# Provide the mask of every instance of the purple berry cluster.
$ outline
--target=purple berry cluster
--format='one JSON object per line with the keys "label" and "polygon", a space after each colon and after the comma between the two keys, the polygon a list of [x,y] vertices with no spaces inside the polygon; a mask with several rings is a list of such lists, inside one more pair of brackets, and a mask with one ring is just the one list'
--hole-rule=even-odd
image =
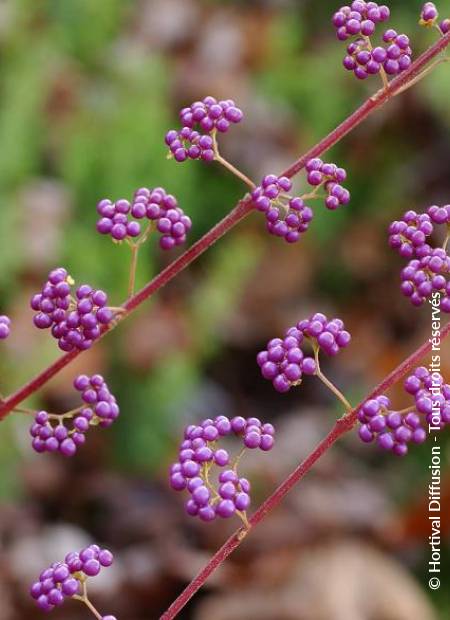
{"label": "purple berry cluster", "polygon": [[450,282],[449,278],[450,270],[450,258],[444,249],[440,248],[435,248],[427,255],[420,259],[414,259],[401,271],[401,291],[405,296],[410,298],[411,303],[415,306],[421,306],[427,299],[432,297],[436,294],[441,295],[440,303],[440,307],[443,312],[450,313]]}
{"label": "purple berry cluster", "polygon": [[351,37],[357,35],[370,36],[374,34],[377,24],[388,21],[390,15],[390,11],[388,7],[384,5],[379,5],[374,2],[366,2],[362,0],[356,0],[349,6],[343,6],[333,15],[332,22],[336,29],[337,38],[342,41],[345,41]]}
{"label": "purple berry cluster", "polygon": [[314,357],[306,356],[301,347],[306,342],[310,343],[314,349],[323,351],[330,356],[335,356],[339,351],[350,343],[351,337],[349,332],[345,330],[342,320],[336,318],[329,320],[323,313],[316,313],[308,319],[300,321],[296,326],[288,329],[283,339],[279,338],[272,339],[267,345],[267,349],[259,353],[257,357],[257,362],[264,378],[271,381],[275,390],[281,393],[288,392],[292,387],[300,384],[304,375],[314,375],[318,369]]}
{"label": "purple berry cluster", "polygon": [[208,162],[213,161],[215,156],[214,141],[211,135],[217,132],[225,133],[230,129],[231,125],[239,123],[243,118],[243,113],[232,100],[223,100],[219,101],[213,97],[207,96],[201,101],[196,101],[191,106],[183,108],[180,112],[180,118],[182,126],[180,130],[171,129],[165,136],[165,143],[169,148],[171,156],[178,162],[183,162],[188,159],[201,159]]}
{"label": "purple berry cluster", "polygon": [[389,44],[387,48],[380,46],[371,49],[370,42],[366,39],[360,38],[350,43],[347,47],[347,55],[344,57],[343,64],[346,70],[353,71],[357,78],[363,80],[367,78],[371,75],[376,75],[383,69],[389,75],[396,75],[407,69],[410,65],[412,52],[407,35],[397,33],[391,29],[384,34],[383,38],[384,42]]}
{"label": "purple berry cluster", "polygon": [[243,117],[243,111],[238,108],[233,100],[218,100],[211,96],[207,96],[201,101],[194,102],[191,106],[183,108],[180,112],[180,120],[183,127],[194,129],[197,125],[202,132],[211,132],[215,130],[222,133],[227,132],[232,124],[236,124],[242,121]]}
{"label": "purple berry cluster", "polygon": [[[30,594],[42,611],[49,612],[63,604],[66,598],[83,595],[83,585],[87,578],[97,576],[103,568],[110,567],[113,562],[113,554],[106,549],[102,549],[97,545],[93,544],[83,549],[79,553],[71,552],[65,558],[64,562],[55,563],[41,573],[38,580],[30,587]],[[112,616],[104,616],[102,620],[115,618]]]}
{"label": "purple berry cluster", "polygon": [[10,333],[10,329],[11,321],[9,317],[5,315],[0,315],[0,339],[5,339],[9,337]]}
{"label": "purple berry cluster", "polygon": [[215,156],[213,138],[209,135],[202,134],[195,130],[188,127],[184,127],[180,130],[171,130],[166,134],[165,141],[173,157],[178,163],[182,163],[187,159],[200,159],[207,162],[213,161]]}
{"label": "purple berry cluster", "polygon": [[348,178],[345,169],[339,167],[333,163],[327,163],[318,158],[313,158],[307,162],[305,167],[307,172],[307,180],[310,185],[316,188],[323,187],[327,193],[327,197],[325,200],[325,206],[331,210],[336,210],[339,206],[348,204],[350,200],[350,192],[340,184]]}
{"label": "purple berry cluster", "polygon": [[267,226],[268,231],[272,234],[284,238],[286,242],[293,243],[299,240],[302,233],[306,232],[313,217],[313,213],[311,209],[305,205],[302,199],[298,197],[292,197],[284,194],[292,189],[292,182],[286,177],[281,177],[271,174],[264,177],[260,186],[256,187],[252,193],[252,197],[255,208],[264,213],[266,218]]}
{"label": "purple berry cluster", "polygon": [[393,222],[389,228],[389,245],[400,253],[403,258],[412,259],[401,273],[401,292],[410,299],[413,305],[420,306],[428,299],[437,294],[441,295],[440,306],[442,311],[450,313],[450,259],[445,248],[433,248],[428,242],[435,229],[435,225],[444,225],[448,229],[450,222],[450,205],[441,207],[433,205],[425,213],[419,214],[411,210],[405,213],[401,220]]}
{"label": "purple berry cluster", "polygon": [[390,247],[398,251],[401,257],[408,259],[415,257],[422,257],[428,254],[431,249],[427,242],[428,237],[432,234],[434,229],[432,220],[428,213],[419,214],[412,210],[408,210],[404,215],[401,220],[392,222],[389,228],[389,243]]}
{"label": "purple berry cluster", "polygon": [[[412,62],[412,51],[409,38],[406,34],[399,34],[393,29],[388,29],[383,36],[383,41],[388,45],[384,51],[386,55],[384,60],[381,59],[383,55],[380,51],[378,58],[378,62],[383,65],[384,69],[388,75],[397,75],[409,68]],[[373,55],[375,58],[375,49]]]}
{"label": "purple berry cluster", "polygon": [[101,334],[102,327],[110,323],[114,316],[112,310],[107,307],[107,294],[101,290],[96,290],[85,283],[76,289],[75,298],[71,294],[74,282],[64,268],[58,268],[50,272],[48,279],[42,288],[40,293],[34,295],[31,300],[31,308],[38,313],[33,318],[34,325],[41,329],[51,329],[51,333],[58,341],[58,346],[64,351],[68,352],[76,349],[83,350],[90,348],[92,344]]}
{"label": "purple berry cluster", "polygon": [[313,210],[305,204],[304,198],[315,198],[318,188],[323,187],[326,192],[325,204],[328,209],[334,210],[350,201],[350,192],[340,184],[346,179],[346,171],[332,163],[325,163],[320,159],[316,158],[308,161],[306,165],[308,183],[316,189],[312,193],[303,197],[292,197],[289,193],[292,188],[292,183],[289,178],[272,174],[266,175],[262,180],[261,184],[252,191],[251,196],[255,208],[265,214],[268,233],[284,238],[287,243],[294,243],[298,241],[303,233],[307,231],[313,218]]}
{"label": "purple berry cluster", "polygon": [[245,448],[269,451],[273,448],[275,429],[271,424],[263,424],[256,416],[246,419],[240,416],[230,419],[225,416],[219,416],[214,419],[206,419],[199,425],[187,425],[179,450],[179,460],[170,467],[170,484],[173,489],[179,491],[187,489],[192,496],[186,504],[186,510],[189,515],[198,517],[204,521],[212,521],[217,517],[228,518],[236,513],[244,513],[250,504],[250,484],[247,479],[239,477],[236,471],[236,465],[219,473],[217,490],[209,478],[210,468],[214,465],[223,468],[230,464],[230,455],[228,451],[217,446],[217,442],[222,438],[233,434],[242,438]]}
{"label": "purple berry cluster", "polygon": [[421,444],[427,439],[427,429],[430,425],[441,429],[450,423],[450,385],[444,383],[442,376],[436,372],[432,373],[424,367],[420,367],[404,381],[404,390],[414,397],[414,405],[402,411],[392,410],[391,401],[384,395],[367,401],[358,412],[358,419],[360,423],[359,432],[360,439],[366,443],[376,442],[380,448],[392,452],[398,456],[405,456],[408,451],[408,444]]}
{"label": "purple berry cluster", "polygon": [[399,34],[393,29],[386,30],[383,36],[384,45],[373,47],[369,37],[375,33],[377,24],[389,20],[390,12],[387,6],[380,6],[373,2],[365,2],[361,0],[355,0],[351,5],[342,7],[333,17],[333,24],[337,30],[337,36],[339,40],[345,41],[352,37],[357,37],[347,47],[347,53],[342,62],[346,70],[352,71],[357,78],[363,80],[371,75],[375,75],[383,71],[388,75],[395,76],[409,68],[411,64],[412,52],[408,36],[404,34]]}
{"label": "purple berry cluster", "polygon": [[[60,415],[40,411],[36,413],[34,421],[29,431],[32,437],[32,447],[37,453],[50,452],[58,452],[65,456],[70,457],[75,455],[79,446],[85,443],[86,439],[85,435],[91,426],[109,427],[117,418],[120,412],[115,398],[111,393],[106,383],[101,375],[96,374],[91,377],[84,375],[78,376],[74,382],[75,389],[81,392],[81,397],[85,404],[76,410]],[[71,427],[65,425],[70,421]]]}
{"label": "purple berry cluster", "polygon": [[155,225],[157,230],[161,233],[160,244],[162,249],[167,250],[186,242],[186,237],[192,226],[191,220],[178,205],[176,198],[161,188],[150,189],[145,187],[137,190],[134,195],[132,202],[124,199],[120,199],[114,203],[107,199],[101,200],[97,206],[97,211],[101,217],[97,223],[97,231],[102,234],[109,234],[113,240],[118,242],[139,237],[143,231],[139,221],[145,218]]}

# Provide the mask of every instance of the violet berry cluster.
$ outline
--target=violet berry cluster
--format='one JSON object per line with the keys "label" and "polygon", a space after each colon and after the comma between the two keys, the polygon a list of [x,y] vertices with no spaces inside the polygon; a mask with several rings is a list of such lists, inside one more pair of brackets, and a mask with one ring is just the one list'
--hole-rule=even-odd
{"label": "violet berry cluster", "polygon": [[292,183],[287,177],[278,177],[275,175],[271,174],[265,176],[262,181],[261,185],[256,188],[252,192],[252,197],[255,208],[265,214],[268,233],[284,238],[287,243],[294,243],[299,240],[301,235],[307,230],[313,217],[313,212],[304,202],[301,197],[294,197],[288,196],[284,193],[291,191]]}
{"label": "violet berry cluster", "polygon": [[437,23],[439,15],[436,5],[432,2],[426,2],[423,7],[421,11],[419,23],[420,25],[431,28],[436,26],[444,36],[446,34],[450,31],[450,18],[443,19],[438,25]]}
{"label": "violet berry cluster", "polygon": [[81,407],[65,414],[50,414],[44,411],[37,412],[33,423],[30,429],[30,433],[32,437],[32,447],[37,453],[50,452],[58,452],[65,456],[70,457],[75,455],[79,446],[86,442],[86,433],[90,427],[99,426],[104,428],[109,426],[118,418],[120,411],[117,402],[101,375],[97,374],[90,377],[80,374],[74,381],[74,388],[81,393],[81,397],[84,403]]}
{"label": "violet berry cluster", "polygon": [[412,51],[410,44],[409,37],[404,34],[398,34],[394,29],[388,29],[383,36],[383,41],[388,44],[387,48],[380,46],[371,49],[371,43],[366,39],[358,39],[347,46],[347,54],[343,60],[343,64],[346,69],[353,72],[357,78],[363,80],[372,75],[379,74],[382,68],[389,75],[396,75],[409,68],[411,64]]}
{"label": "violet berry cluster", "polygon": [[401,220],[393,222],[389,228],[389,245],[394,249],[404,258],[411,259],[408,264],[401,272],[401,292],[416,306],[422,305],[426,300],[440,296],[440,309],[445,312],[450,312],[450,259],[446,248],[448,237],[443,247],[432,247],[429,242],[431,236],[435,231],[436,225],[443,225],[449,232],[450,222],[450,205],[441,207],[433,205],[424,213],[419,214],[411,210],[406,212]]}
{"label": "violet berry cluster", "polygon": [[307,231],[313,218],[313,210],[304,203],[305,198],[315,199],[318,190],[323,187],[326,193],[325,206],[331,210],[335,210],[341,205],[346,205],[350,200],[350,192],[340,184],[346,179],[346,171],[333,163],[324,163],[321,159],[315,158],[308,161],[306,165],[308,183],[315,189],[311,194],[300,197],[292,197],[289,193],[293,187],[290,179],[284,176],[279,177],[273,174],[266,175],[262,180],[261,184],[254,189],[251,194],[254,207],[265,215],[267,228],[270,234],[281,237],[288,243],[294,243],[298,241],[303,233]]}
{"label": "violet berry cluster", "polygon": [[384,5],[380,6],[374,2],[366,2],[362,0],[356,0],[349,6],[344,6],[334,14],[332,21],[337,31],[337,36],[339,40],[345,41],[352,37],[357,37],[347,45],[347,53],[342,62],[346,70],[352,71],[357,78],[363,80],[370,76],[384,71],[387,75],[394,76],[409,68],[411,64],[412,51],[408,35],[398,33],[392,29],[385,30],[382,39],[383,45],[373,47],[370,38],[375,32],[376,25],[389,19],[390,15],[389,8]]}
{"label": "violet berry cluster", "polygon": [[333,15],[332,22],[336,29],[337,38],[343,42],[355,35],[372,36],[375,32],[377,24],[388,21],[390,16],[390,9],[385,5],[379,5],[374,2],[366,2],[363,0],[356,0],[349,6],[343,6]]}
{"label": "violet berry cluster", "polygon": [[444,383],[442,376],[437,372],[430,372],[426,367],[419,367],[404,381],[404,388],[407,394],[413,396],[415,402],[412,406],[401,411],[392,410],[391,401],[385,395],[366,401],[358,412],[359,430],[359,437],[363,442],[368,443],[376,442],[378,446],[384,450],[393,452],[396,456],[405,456],[408,452],[409,444],[421,444],[426,440],[428,427],[442,428],[450,423],[450,385]]}
{"label": "violet berry cluster", "polygon": [[58,268],[50,272],[48,279],[39,293],[34,295],[31,300],[31,308],[37,313],[33,318],[34,325],[41,329],[51,329],[52,336],[57,339],[59,348],[64,351],[83,350],[90,348],[92,344],[101,334],[102,327],[110,323],[114,317],[113,312],[107,305],[108,298],[105,292],[85,284],[78,287],[75,292],[75,297],[72,296],[72,287],[74,282],[65,268]]}
{"label": "violet berry cluster", "polygon": [[0,315],[0,339],[5,339],[9,337],[10,333],[10,329],[11,321],[9,317],[5,315]]}
{"label": "violet berry cluster", "polygon": [[[180,445],[178,461],[170,467],[170,485],[174,490],[181,491],[187,489],[191,496],[186,505],[186,512],[191,516],[197,516],[204,521],[212,521],[217,517],[228,518],[237,513],[242,516],[250,505],[250,482],[245,478],[239,477],[237,471],[237,460],[234,466],[230,466],[230,453],[225,449],[218,447],[218,441],[227,436],[234,435],[242,438],[244,448],[268,451],[273,448],[275,429],[271,424],[263,424],[257,417],[245,418],[238,416],[231,419],[225,416],[219,416],[214,419],[207,419],[198,425],[190,425],[186,427],[183,440]],[[213,464],[222,469],[219,474],[217,489],[208,475]]]}
{"label": "violet berry cluster", "polygon": [[[30,587],[30,594],[42,611],[49,612],[63,604],[66,598],[84,597],[84,589],[87,578],[97,576],[103,568],[111,567],[114,559],[113,555],[108,549],[102,549],[97,545],[93,544],[83,549],[79,552],[72,552],[66,555],[64,562],[54,563],[40,574],[39,579]],[[102,616],[102,620],[116,620],[112,615]]]}
{"label": "violet berry cluster", "polygon": [[257,357],[257,362],[264,378],[271,381],[275,390],[281,393],[287,393],[292,387],[301,384],[304,375],[314,375],[317,371],[317,363],[315,357],[307,356],[302,349],[303,344],[309,343],[317,354],[321,350],[329,356],[336,356],[341,349],[349,345],[351,338],[349,332],[345,330],[343,321],[337,318],[329,319],[322,313],[316,313],[308,319],[300,321],[296,326],[288,329],[284,338],[275,338],[268,342],[267,349],[259,353]]}
{"label": "violet berry cluster", "polygon": [[97,205],[97,211],[101,217],[97,223],[97,231],[101,234],[110,235],[113,240],[117,242],[136,239],[142,234],[141,240],[145,240],[148,229],[143,232],[140,220],[147,220],[148,225],[153,225],[161,235],[160,242],[161,249],[168,250],[182,244],[186,241],[186,237],[192,226],[191,220],[178,205],[177,200],[173,195],[169,194],[161,187],[151,189],[143,187],[136,191],[131,202],[125,199],[121,199],[114,202],[108,199],[101,200]]}
{"label": "violet berry cluster", "polygon": [[215,156],[213,134],[217,132],[225,133],[230,129],[231,125],[239,123],[243,118],[243,111],[238,108],[233,100],[218,100],[211,96],[207,96],[201,101],[196,101],[190,106],[183,108],[180,112],[180,119],[182,127],[180,130],[170,130],[165,137],[165,141],[170,151],[170,155],[178,162],[182,162],[188,159],[201,159],[205,161],[213,161]]}

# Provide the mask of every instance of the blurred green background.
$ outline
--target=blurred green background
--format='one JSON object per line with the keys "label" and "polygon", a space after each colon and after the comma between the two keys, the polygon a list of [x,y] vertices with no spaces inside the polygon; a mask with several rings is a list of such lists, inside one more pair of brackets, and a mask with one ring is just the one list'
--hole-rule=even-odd
{"label": "blurred green background", "polygon": [[[325,156],[347,169],[352,204],[334,213],[317,204],[313,224],[302,242],[292,247],[266,234],[263,219],[254,213],[147,304],[135,316],[48,384],[28,405],[62,411],[77,403],[71,383],[78,372],[102,372],[120,402],[122,415],[112,429],[94,432],[74,460],[32,454],[27,433],[29,421],[18,413],[0,425],[0,541],[0,619],[21,620],[39,616],[26,595],[27,584],[39,570],[85,540],[98,540],[117,552],[117,567],[92,595],[99,608],[124,620],[155,619],[236,525],[227,523],[197,524],[184,515],[182,500],[167,489],[166,472],[185,424],[214,414],[258,416],[279,425],[279,451],[247,459],[255,483],[254,506],[262,500],[326,431],[340,410],[314,380],[281,397],[260,376],[253,358],[269,339],[317,309],[343,318],[353,335],[352,347],[324,367],[354,403],[430,334],[428,308],[414,310],[397,290],[402,261],[386,246],[386,225],[405,211],[450,202],[450,72],[444,65],[415,88],[392,101]],[[56,344],[48,335],[32,328],[28,301],[54,266],[64,265],[76,280],[104,288],[115,305],[124,301],[130,252],[95,232],[97,200],[130,196],[138,186],[165,186],[194,221],[190,244],[229,211],[245,191],[241,184],[218,166],[192,162],[179,165],[167,159],[163,133],[176,124],[179,108],[208,94],[235,99],[245,113],[244,121],[221,140],[223,154],[257,181],[265,172],[278,172],[329,131],[380,86],[376,79],[360,83],[340,67],[345,47],[336,40],[329,16],[339,7],[332,1],[100,0],[0,1],[0,196],[1,208],[0,279],[1,309],[14,318],[13,336],[1,346],[1,391],[8,394],[58,356]],[[426,510],[430,446],[415,449],[403,460],[387,457],[349,437],[333,450],[179,616],[186,619],[269,620],[388,620],[449,618],[448,585],[430,595],[427,573],[429,528]],[[416,55],[438,36],[417,26],[421,2],[390,2],[393,27],[410,35]],[[160,252],[151,238],[140,257],[138,284],[142,285],[177,254]],[[450,477],[443,477],[443,575],[449,568]],[[69,601],[53,618],[87,619],[88,611]],[[443,435],[443,472],[448,471],[448,442]],[[443,351],[444,375],[450,368],[448,349]],[[402,406],[401,388],[392,392]],[[295,188],[306,187],[301,174]]]}

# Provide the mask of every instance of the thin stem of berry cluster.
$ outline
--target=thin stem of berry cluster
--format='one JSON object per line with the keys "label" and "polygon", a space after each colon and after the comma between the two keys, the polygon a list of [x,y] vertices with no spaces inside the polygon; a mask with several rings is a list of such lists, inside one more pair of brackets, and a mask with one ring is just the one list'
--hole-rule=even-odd
{"label": "thin stem of berry cluster", "polygon": [[316,375],[321,382],[329,389],[344,406],[347,412],[352,410],[352,406],[344,395],[323,373],[320,366],[319,355],[320,348],[316,345],[314,347],[314,354],[316,365]]}
{"label": "thin stem of berry cluster", "polygon": [[87,584],[85,580],[83,583],[83,590],[82,595],[74,595],[73,598],[85,604],[86,606],[93,614],[98,620],[102,620],[103,616],[94,606],[88,597],[87,588]]}
{"label": "thin stem of berry cluster", "polygon": [[[397,383],[430,352],[432,345],[428,340],[398,366],[355,407],[342,417],[337,420],[330,431],[315,447],[311,452],[277,488],[256,511],[249,519],[249,526],[243,536],[242,529],[235,532],[211,558],[204,568],[200,571],[160,618],[160,620],[173,620],[196,592],[201,588],[208,578],[241,543],[247,534],[282,502],[284,498],[292,489],[311,469],[321,456],[331,448],[337,440],[351,430],[357,421],[358,411],[367,400],[373,399],[382,394]],[[450,334],[450,322],[442,329],[441,338],[442,343]]]}
{"label": "thin stem of berry cluster", "polygon": [[[416,82],[417,78],[422,79],[427,73],[422,70],[450,44],[450,32],[448,32],[413,62],[410,67],[389,83],[388,87],[381,90],[369,99],[325,137],[294,162],[281,176],[291,178],[304,168],[308,161],[323,154],[359,125],[374,112],[379,109],[391,98]],[[238,202],[237,206],[207,233],[134,295],[128,298],[121,308],[121,312],[113,322],[103,328],[101,337],[112,330],[151,296],[175,277],[236,225],[253,210],[251,197],[247,196]],[[0,420],[4,419],[17,405],[34,393],[76,358],[82,352],[75,349],[62,356],[11,395],[1,401],[0,408]],[[250,186],[251,181],[247,179],[245,183]]]}
{"label": "thin stem of berry cluster", "polygon": [[138,260],[139,246],[140,245],[132,243],[134,244],[130,244],[131,254],[130,272],[129,277],[128,293],[128,297],[132,296],[134,292],[135,288],[136,273]]}
{"label": "thin stem of berry cluster", "polygon": [[243,173],[221,155],[218,147],[216,131],[214,130],[212,133],[214,156],[214,160],[218,162],[226,168],[233,174],[243,181],[250,189],[254,189],[256,184],[252,181]]}

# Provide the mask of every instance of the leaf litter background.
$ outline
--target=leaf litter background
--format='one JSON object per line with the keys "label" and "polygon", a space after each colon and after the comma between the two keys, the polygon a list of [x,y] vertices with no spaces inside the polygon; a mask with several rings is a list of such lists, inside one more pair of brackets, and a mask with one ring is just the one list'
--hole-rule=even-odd
{"label": "leaf litter background", "polygon": [[[75,460],[32,454],[25,416],[13,415],[0,428],[0,602],[2,620],[28,620],[38,615],[27,595],[28,584],[46,564],[94,539],[113,549],[118,559],[114,567],[92,582],[91,591],[98,608],[123,620],[155,619],[237,524],[220,521],[208,526],[185,517],[181,497],[168,490],[165,476],[184,425],[210,415],[257,415],[278,425],[277,448],[269,455],[249,455],[243,463],[254,484],[254,506],[261,502],[328,429],[339,410],[322,387],[312,380],[282,397],[258,374],[254,356],[268,340],[316,308],[344,318],[354,336],[352,346],[324,368],[354,402],[429,335],[428,309],[414,310],[397,292],[401,261],[386,247],[386,225],[408,209],[450,202],[450,75],[443,66],[412,91],[393,101],[341,143],[328,156],[348,169],[352,203],[335,214],[317,205],[314,223],[304,240],[292,248],[265,233],[262,218],[255,213],[149,303],[136,316],[58,376],[27,405],[63,411],[75,402],[71,382],[78,372],[103,372],[121,404],[122,416],[113,429],[93,432]],[[1,390],[8,393],[57,356],[54,340],[32,328],[28,299],[55,265],[65,265],[76,278],[106,288],[115,304],[125,297],[129,252],[95,233],[95,204],[101,197],[128,197],[136,187],[162,185],[175,194],[195,223],[190,243],[223,216],[244,192],[240,184],[216,166],[168,162],[162,136],[175,122],[179,107],[207,94],[236,98],[247,116],[222,142],[225,155],[256,179],[271,171],[278,171],[338,123],[378,86],[377,82],[358,83],[340,67],[344,47],[335,38],[328,18],[339,7],[330,1],[202,2],[198,0],[5,1],[0,4],[0,88],[1,310],[14,316],[14,335],[1,347]],[[426,572],[429,528],[425,503],[428,480],[429,446],[414,449],[404,461],[385,456],[349,436],[331,451],[279,509],[257,529],[179,616],[187,620],[436,620],[450,616],[448,588],[429,594]],[[417,54],[435,37],[416,25],[421,2],[391,2],[394,27],[411,34]],[[448,548],[450,499],[448,437],[443,434],[443,585],[450,565]],[[162,255],[151,241],[141,255],[140,285],[175,256]],[[83,620],[89,612],[69,601],[52,618]],[[450,368],[448,350],[443,350],[444,375]],[[399,387],[393,393],[403,403]]]}

